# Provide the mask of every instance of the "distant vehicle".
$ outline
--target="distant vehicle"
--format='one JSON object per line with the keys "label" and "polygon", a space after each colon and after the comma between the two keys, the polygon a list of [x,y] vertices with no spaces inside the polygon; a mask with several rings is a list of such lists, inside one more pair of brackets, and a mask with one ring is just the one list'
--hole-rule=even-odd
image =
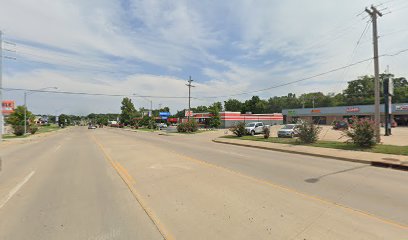
{"label": "distant vehicle", "polygon": [[247,124],[246,123],[245,129],[247,134],[251,134],[253,137],[256,134],[262,134],[263,132],[263,128],[266,127],[270,127],[269,125],[265,125],[261,122],[252,122]]}
{"label": "distant vehicle", "polygon": [[344,121],[335,121],[333,124],[333,129],[336,130],[347,130],[349,127],[348,123]]}
{"label": "distant vehicle", "polygon": [[165,123],[159,123],[158,125],[159,129],[166,128],[169,126]]}
{"label": "distant vehicle", "polygon": [[88,129],[96,129],[96,126],[92,125],[88,125]]}
{"label": "distant vehicle", "polygon": [[298,136],[299,132],[299,124],[288,124],[286,125],[278,131],[278,137],[290,137],[292,138]]}

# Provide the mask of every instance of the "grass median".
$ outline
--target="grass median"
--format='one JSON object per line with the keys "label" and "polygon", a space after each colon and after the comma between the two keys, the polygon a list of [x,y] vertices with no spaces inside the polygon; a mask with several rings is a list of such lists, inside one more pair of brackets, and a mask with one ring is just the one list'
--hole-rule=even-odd
{"label": "grass median", "polygon": [[350,143],[334,141],[319,141],[313,144],[303,144],[299,142],[296,138],[282,138],[272,137],[265,139],[261,136],[245,136],[241,137],[231,136],[224,136],[220,138],[236,139],[240,140],[257,141],[275,143],[297,145],[301,145],[306,146],[327,148],[340,149],[345,150],[360,151],[389,154],[402,155],[408,155],[408,146],[400,146],[379,144],[371,148],[363,148],[353,145],[355,144]]}
{"label": "grass median", "polygon": [[[34,134],[35,135],[39,134],[44,133],[55,131],[61,129],[58,125],[50,124],[52,125],[46,126],[39,126],[39,127],[38,131]],[[20,136],[17,136],[13,134],[6,134],[2,136],[4,137],[2,138],[7,139],[26,138],[32,136],[33,136],[32,134],[28,133],[28,134]]]}

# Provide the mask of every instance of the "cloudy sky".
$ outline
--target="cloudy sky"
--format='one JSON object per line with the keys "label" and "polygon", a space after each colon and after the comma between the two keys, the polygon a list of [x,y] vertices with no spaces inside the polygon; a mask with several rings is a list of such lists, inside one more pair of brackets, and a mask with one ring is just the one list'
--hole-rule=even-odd
{"label": "cloudy sky", "polygon": [[[194,82],[192,106],[207,105],[215,101],[225,101],[231,95],[254,91],[305,78],[372,57],[371,26],[363,8],[374,4],[386,14],[378,20],[380,54],[393,54],[408,48],[408,2],[404,0],[316,0],[312,1],[238,0],[195,0],[157,0],[0,0],[0,28],[3,32],[3,39],[16,45],[3,43],[3,47],[11,51],[3,51],[6,55],[17,59],[3,59],[3,88],[39,89],[49,87],[57,87],[57,91],[65,91],[130,95],[137,107],[149,107],[149,100],[153,100],[153,107],[168,106],[174,112],[187,107],[187,98],[157,98],[162,97],[188,97],[188,90],[185,85],[190,74]],[[36,113],[53,114],[67,113],[82,114],[105,112],[119,112],[121,97],[70,95],[51,93],[36,93],[28,96],[29,109]],[[330,92],[340,92],[349,80],[373,72],[373,61],[368,61],[350,68],[300,82],[251,94],[233,96],[242,100],[258,94],[261,98],[285,95],[290,92],[298,94],[315,91]],[[380,58],[380,72],[384,71],[388,65],[391,72],[399,76],[408,77],[408,51],[394,56]],[[20,106],[23,102],[23,91],[3,91],[5,99],[14,99]],[[153,96],[142,99],[136,95]]]}

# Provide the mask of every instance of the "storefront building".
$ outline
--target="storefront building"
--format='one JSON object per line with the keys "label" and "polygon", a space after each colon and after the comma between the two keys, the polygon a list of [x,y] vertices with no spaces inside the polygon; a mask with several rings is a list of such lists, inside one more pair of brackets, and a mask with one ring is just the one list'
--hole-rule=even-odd
{"label": "storefront building", "polygon": [[[286,109],[282,110],[283,117],[285,123],[291,123],[296,122],[300,119],[308,122],[312,121],[317,124],[324,124],[322,125],[330,124],[334,121],[339,120],[346,120],[353,117],[374,119],[374,105],[357,105],[355,106],[346,106],[332,107],[312,108]],[[391,110],[392,118],[397,124],[399,126],[408,126],[408,103],[400,103],[396,104],[392,104]],[[381,120],[382,124],[384,121],[384,104],[380,104]]]}
{"label": "storefront building", "polygon": [[[221,123],[220,128],[229,128],[238,122],[242,122],[246,123],[253,122],[262,122],[266,125],[275,125],[283,123],[283,116],[281,113],[263,114],[243,114],[239,112],[220,112],[220,117]],[[200,127],[208,127],[209,121],[211,117],[211,113],[193,113],[192,119],[193,118],[199,123]],[[181,121],[187,121],[187,118],[185,118]]]}

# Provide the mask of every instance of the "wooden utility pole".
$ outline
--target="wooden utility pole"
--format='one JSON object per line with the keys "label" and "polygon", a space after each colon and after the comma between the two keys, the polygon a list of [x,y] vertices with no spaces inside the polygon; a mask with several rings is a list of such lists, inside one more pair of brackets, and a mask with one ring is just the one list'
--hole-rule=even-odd
{"label": "wooden utility pole", "polygon": [[376,142],[379,143],[381,142],[380,129],[380,96],[379,69],[378,48],[378,43],[377,22],[377,16],[382,16],[382,13],[377,10],[376,7],[372,6],[371,7],[370,9],[366,8],[365,10],[370,16],[372,20],[373,36],[373,40],[374,60],[374,64],[375,86],[375,90],[374,88],[375,94],[375,115],[374,113],[375,128]]}

